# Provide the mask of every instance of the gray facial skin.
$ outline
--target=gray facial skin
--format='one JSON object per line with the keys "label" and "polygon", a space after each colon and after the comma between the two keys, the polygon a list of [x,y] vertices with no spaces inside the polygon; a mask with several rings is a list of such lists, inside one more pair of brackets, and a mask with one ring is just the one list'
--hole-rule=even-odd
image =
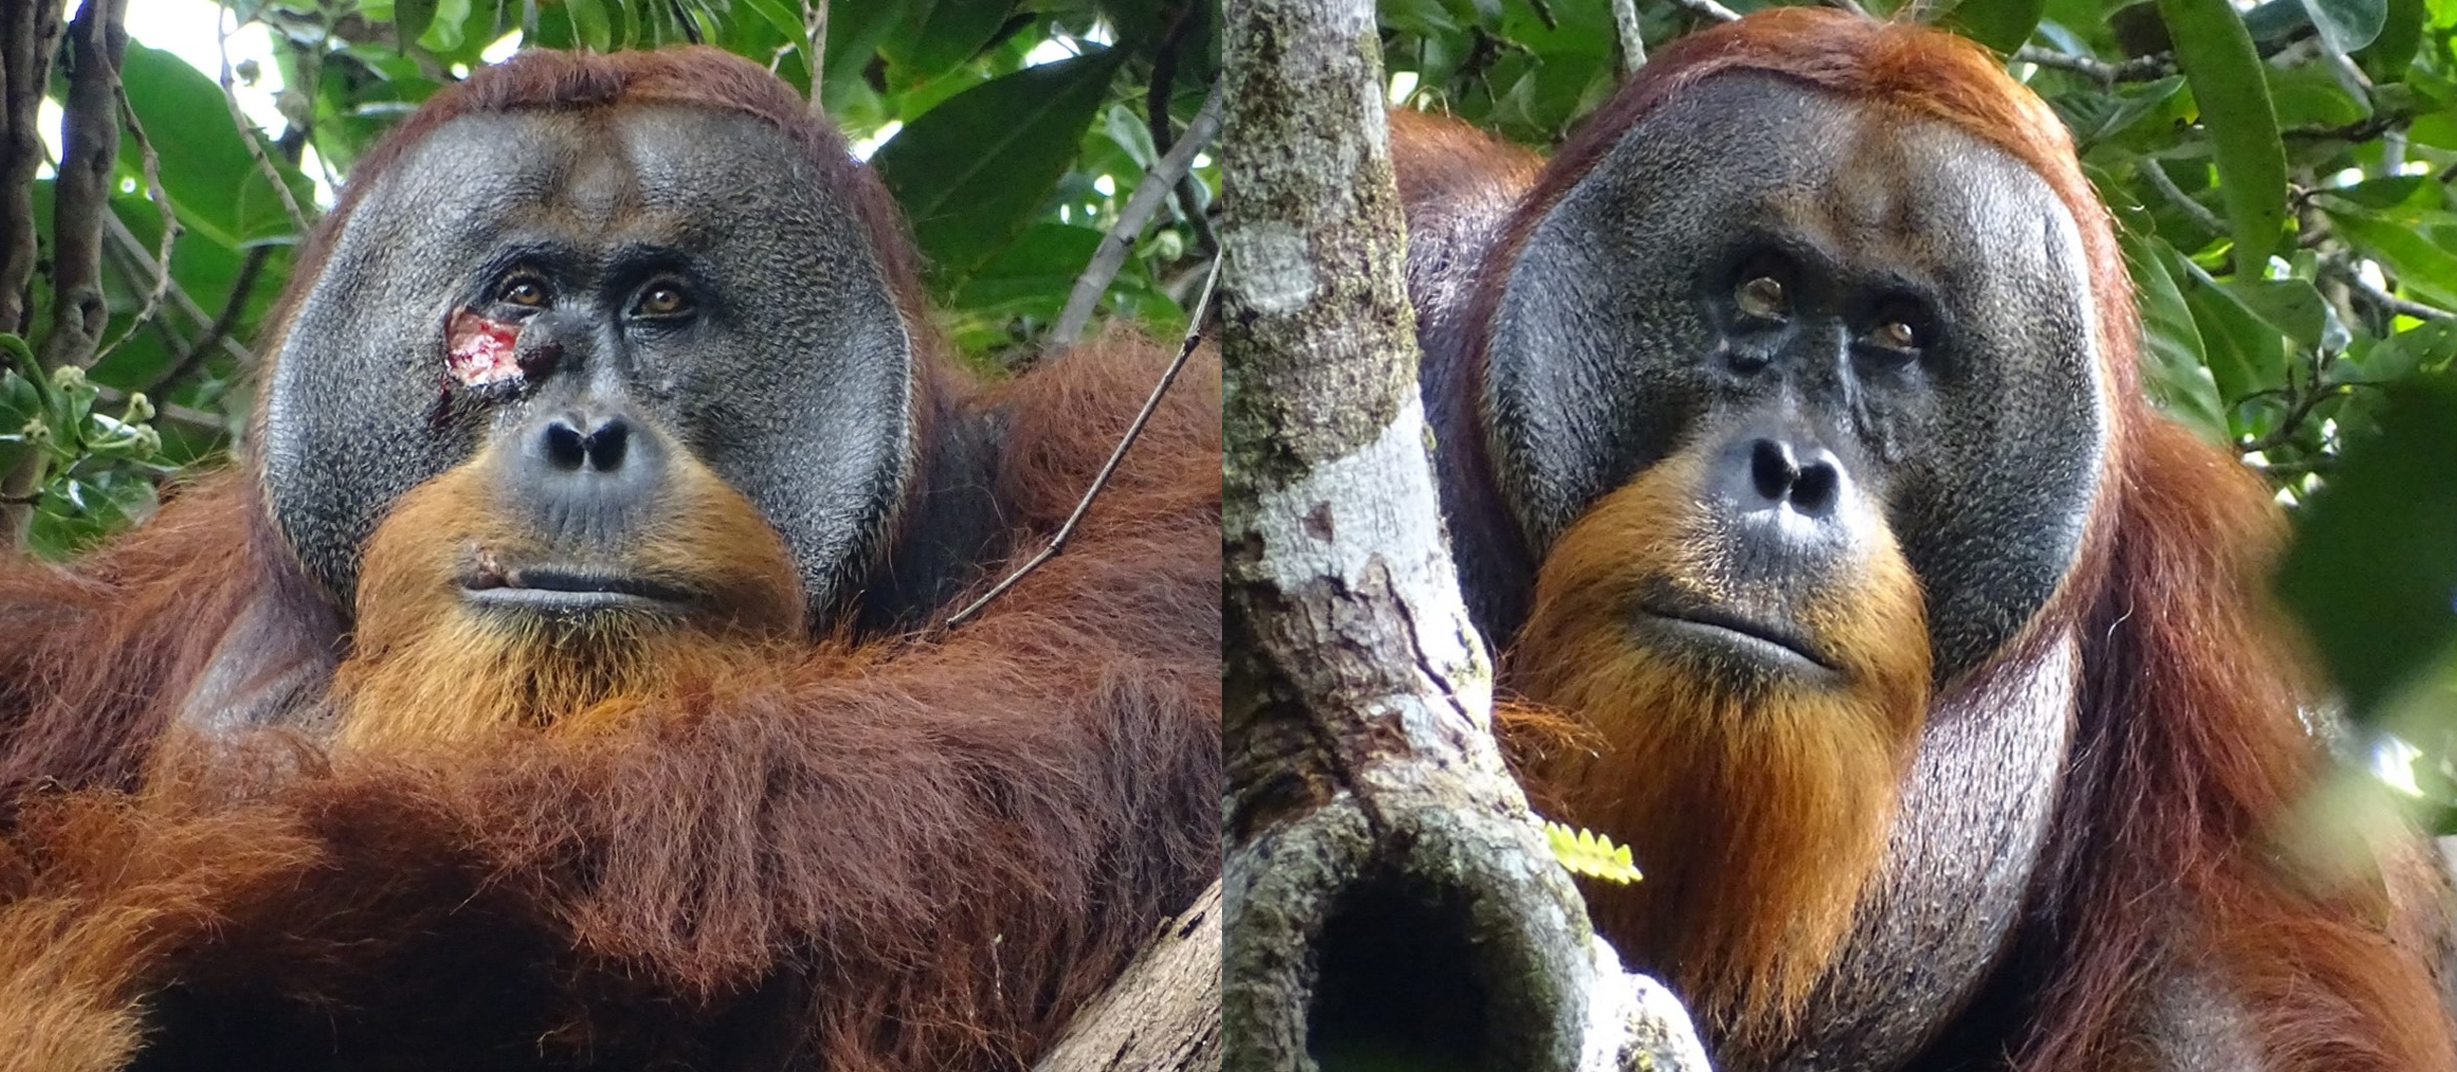
{"label": "gray facial skin", "polygon": [[[1889,109],[1861,106],[1771,75],[1743,71],[1706,78],[1639,122],[1539,221],[1516,258],[1493,323],[1482,399],[1490,449],[1525,537],[1537,556],[1596,498],[1706,431],[1765,416],[1806,422],[1882,509],[1925,591],[1937,680],[1950,682],[2016,635],[2052,595],[2074,560],[2099,479],[2108,406],[2094,357],[2097,334],[2078,232],[2068,211],[2043,181],[2011,156],[1949,126]],[[1760,317],[1737,294],[1743,282],[1768,274],[1781,281],[1785,315]],[[1914,349],[1881,346],[1880,325],[1906,317],[1918,330]]]}
{"label": "gray facial skin", "polygon": [[[604,110],[479,114],[456,119],[418,143],[366,193],[286,329],[270,386],[262,438],[271,513],[305,569],[346,607],[356,586],[361,545],[399,495],[469,458],[488,438],[525,426],[540,407],[563,404],[577,391],[620,399],[698,456],[761,511],[790,547],[817,624],[872,562],[891,513],[913,475],[912,342],[850,205],[822,186],[797,148],[773,126],[739,113],[675,103]],[[518,382],[471,388],[447,377],[445,328],[456,309],[499,309],[502,280],[518,269],[544,283],[560,353],[550,367]],[[681,285],[694,303],[691,316],[659,320],[633,315],[645,286]]]}

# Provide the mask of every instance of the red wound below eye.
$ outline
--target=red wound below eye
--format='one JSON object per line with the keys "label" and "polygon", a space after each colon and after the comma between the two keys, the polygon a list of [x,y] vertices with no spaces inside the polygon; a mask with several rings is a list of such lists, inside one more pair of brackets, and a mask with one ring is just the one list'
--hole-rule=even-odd
{"label": "red wound below eye", "polygon": [[520,326],[484,318],[466,309],[455,310],[447,325],[447,366],[453,377],[463,384],[472,387],[522,378],[522,373],[513,356]]}

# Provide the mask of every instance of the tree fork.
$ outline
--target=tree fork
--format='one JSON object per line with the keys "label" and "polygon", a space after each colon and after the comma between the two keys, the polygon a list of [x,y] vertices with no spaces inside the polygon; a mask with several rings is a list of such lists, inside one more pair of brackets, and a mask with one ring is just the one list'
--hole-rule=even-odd
{"label": "tree fork", "polygon": [[1310,1068],[1326,1052],[1461,1058],[1481,1067],[1533,1069],[1704,1068],[1693,1032],[1662,988],[1627,975],[1593,933],[1576,890],[1550,854],[1491,732],[1492,665],[1465,611],[1442,533],[1416,376],[1415,324],[1401,278],[1405,229],[1391,171],[1374,5],[1367,1],[1241,0],[1225,5],[1224,266],[1225,724],[1228,770],[1223,1020],[1229,1069]]}

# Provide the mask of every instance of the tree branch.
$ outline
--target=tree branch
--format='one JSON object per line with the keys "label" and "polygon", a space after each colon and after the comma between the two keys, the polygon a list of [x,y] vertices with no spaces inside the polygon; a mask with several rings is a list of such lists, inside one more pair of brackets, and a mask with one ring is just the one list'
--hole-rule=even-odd
{"label": "tree branch", "polygon": [[1169,922],[1110,988],[1076,1015],[1058,1041],[1035,1065],[1035,1072],[1214,1072],[1221,1064],[1220,1006],[1221,886],[1216,882],[1185,912]]}
{"label": "tree branch", "polygon": [[23,335],[29,331],[27,298],[39,252],[32,194],[34,179],[45,159],[46,148],[40,129],[40,107],[46,95],[52,61],[62,28],[60,0],[21,0],[0,4],[0,331]]}
{"label": "tree branch", "polygon": [[158,156],[121,84],[114,79],[115,98],[121,117],[139,149],[146,194],[157,210],[161,233],[154,259],[156,269],[145,299],[122,334],[100,350],[106,354],[119,346],[153,319],[160,307],[171,281],[170,262],[174,245],[181,232],[172,204],[160,181]]}
{"label": "tree branch", "polygon": [[[1326,1047],[1401,1060],[1434,1044],[1478,1068],[1704,1068],[1684,1017],[1663,1018],[1592,933],[1578,894],[1547,848],[1490,730],[1491,666],[1465,609],[1443,537],[1416,377],[1414,318],[1400,278],[1404,233],[1387,140],[1378,34],[1371,0],[1233,0],[1225,6],[1224,249],[1224,736],[1229,772],[1222,1013],[1229,1069],[1300,1068]],[[1345,999],[1430,1010],[1425,1030],[1393,1035],[1374,1017],[1342,1018]]]}
{"label": "tree branch", "polygon": [[303,237],[311,230],[309,215],[304,212],[265,149],[256,127],[239,103],[227,49],[227,31],[222,20],[230,12],[228,0],[224,0],[216,22],[217,47],[220,66],[218,79],[229,115],[260,173],[275,190],[291,221],[296,234]]}
{"label": "tree branch", "polygon": [[[127,0],[86,0],[69,30],[71,67],[62,130],[63,157],[56,169],[51,259],[53,288],[50,323],[39,361],[43,373],[63,367],[85,368],[93,362],[110,317],[100,279],[104,221],[118,222],[109,205],[118,152],[120,128],[119,66],[126,42],[124,23]],[[21,549],[32,520],[28,497],[38,492],[45,470],[42,453],[29,451],[0,478],[0,494],[10,501],[0,505],[0,548]]]}
{"label": "tree branch", "polygon": [[2125,82],[2153,81],[2175,72],[2174,61],[2170,53],[2156,53],[2116,63],[2027,44],[2017,49],[2013,55],[2015,61],[2081,74],[2107,86]]}
{"label": "tree branch", "polygon": [[1072,512],[1045,548],[974,601],[951,615],[945,623],[949,629],[960,626],[1012,586],[1061,551],[1140,434],[1202,338],[1202,329],[1219,277],[1219,262],[1215,262],[1213,271],[1193,311],[1181,347]]}
{"label": "tree branch", "polygon": [[2399,297],[2369,282],[2356,270],[2339,260],[2323,260],[2319,267],[2323,275],[2343,283],[2355,297],[2382,311],[2425,321],[2457,321],[2457,312]]}
{"label": "tree branch", "polygon": [[1075,283],[1063,310],[1048,334],[1052,345],[1069,346],[1082,334],[1099,302],[1148,223],[1177,182],[1189,172],[1193,158],[1207,146],[1218,130],[1222,105],[1220,87],[1216,84],[1186,131],[1146,175],[1110,227],[1094,257]]}
{"label": "tree branch", "polygon": [[1635,0],[1612,0],[1611,7],[1614,20],[1620,63],[1620,76],[1625,80],[1636,73],[1647,60]]}
{"label": "tree branch", "polygon": [[[1146,120],[1156,154],[1165,156],[1179,139],[1169,112],[1181,43],[1201,22],[1208,9],[1204,3],[1187,3],[1182,7],[1154,50],[1154,70],[1146,93]],[[1174,186],[1179,212],[1193,230],[1203,259],[1217,258],[1218,250],[1217,238],[1203,210],[1200,184],[1189,169]]]}
{"label": "tree branch", "polygon": [[1673,4],[1682,9],[1718,22],[1726,22],[1737,21],[1740,17],[1739,13],[1713,0],[1672,0]]}
{"label": "tree branch", "polygon": [[805,48],[805,60],[811,76],[808,106],[810,114],[821,119],[826,119],[823,103],[823,84],[825,76],[825,56],[829,18],[829,0],[803,0]]}
{"label": "tree branch", "polygon": [[118,67],[126,42],[124,23],[126,0],[87,0],[70,28],[70,81],[62,128],[63,155],[55,181],[51,260],[53,284],[52,322],[41,353],[45,371],[69,365],[83,368],[92,362],[109,318],[100,279],[103,218],[112,214],[109,204],[120,139]]}
{"label": "tree branch", "polygon": [[2214,211],[2196,201],[2181,189],[2156,161],[2144,158],[2139,169],[2146,181],[2175,207],[2202,228],[2212,233],[2221,235],[2229,233],[2227,226]]}
{"label": "tree branch", "polygon": [[2380,137],[2393,130],[2401,130],[2414,120],[2414,114],[2397,110],[2380,110],[2365,118],[2348,124],[2332,127],[2301,127],[2287,128],[2280,131],[2281,139],[2312,141],[2336,140],[2351,143],[2360,143]]}

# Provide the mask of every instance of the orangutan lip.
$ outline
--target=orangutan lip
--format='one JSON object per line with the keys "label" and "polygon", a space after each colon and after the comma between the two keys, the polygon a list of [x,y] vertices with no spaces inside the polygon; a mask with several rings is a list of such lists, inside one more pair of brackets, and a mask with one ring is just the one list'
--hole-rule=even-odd
{"label": "orangutan lip", "polygon": [[561,609],[669,608],[690,602],[691,594],[683,589],[613,573],[592,570],[545,567],[496,569],[489,562],[462,579],[462,587],[472,600],[486,604]]}
{"label": "orangutan lip", "polygon": [[1728,645],[1740,645],[1782,661],[1801,661],[1828,672],[1836,669],[1805,637],[1788,627],[1747,618],[1717,607],[1693,605],[1671,606],[1651,605],[1640,608],[1640,615],[1676,633],[1699,636]]}

